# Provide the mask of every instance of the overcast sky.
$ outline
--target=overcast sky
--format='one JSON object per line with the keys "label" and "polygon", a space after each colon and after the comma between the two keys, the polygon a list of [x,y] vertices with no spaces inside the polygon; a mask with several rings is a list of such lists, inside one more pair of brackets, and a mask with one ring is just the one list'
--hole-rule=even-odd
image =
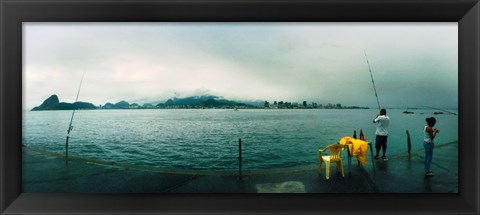
{"label": "overcast sky", "polygon": [[78,100],[91,102],[97,105],[125,100],[131,103],[163,102],[169,98],[209,94],[235,100],[256,100],[301,102],[305,100],[311,102],[377,107],[375,95],[364,52],[367,52],[381,107],[408,107],[431,106],[439,108],[458,108],[458,23],[253,23],[29,23],[23,23],[23,70],[24,108],[32,108],[39,105],[52,94],[57,94],[61,102],[74,102],[83,71],[85,75]]}

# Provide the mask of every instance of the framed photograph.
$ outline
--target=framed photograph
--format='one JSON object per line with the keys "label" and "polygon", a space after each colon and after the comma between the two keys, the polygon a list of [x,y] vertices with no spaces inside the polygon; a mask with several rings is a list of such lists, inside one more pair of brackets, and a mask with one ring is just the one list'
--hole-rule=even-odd
{"label": "framed photograph", "polygon": [[7,1],[2,3],[2,21],[1,121],[1,212],[7,214],[64,213],[317,213],[359,213],[385,213],[444,212],[478,214],[478,176],[472,177],[479,163],[475,158],[478,151],[478,103],[479,1],[411,2],[314,1],[304,2],[264,1],[139,1],[45,1],[27,2]]}

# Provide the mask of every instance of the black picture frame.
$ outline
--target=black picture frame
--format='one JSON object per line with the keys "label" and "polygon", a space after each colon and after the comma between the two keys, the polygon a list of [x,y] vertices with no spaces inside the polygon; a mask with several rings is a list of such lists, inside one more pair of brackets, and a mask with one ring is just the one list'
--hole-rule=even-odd
{"label": "black picture frame", "polygon": [[[434,0],[412,1],[388,0],[384,1],[372,0],[302,0],[298,1],[276,0],[263,1],[245,0],[132,0],[120,1],[104,0],[100,1],[84,0],[0,0],[1,42],[0,109],[0,214],[160,214],[229,213],[245,214],[281,213],[302,214],[312,213],[319,214],[329,214],[334,212],[360,214],[409,213],[480,214],[479,197],[479,114],[480,4],[478,0]],[[100,194],[45,194],[21,193],[22,176],[21,145],[22,109],[22,22],[153,22],[151,21],[174,22],[194,21],[199,22],[398,22],[458,22],[459,38],[459,194],[266,194],[118,194],[114,195]]]}

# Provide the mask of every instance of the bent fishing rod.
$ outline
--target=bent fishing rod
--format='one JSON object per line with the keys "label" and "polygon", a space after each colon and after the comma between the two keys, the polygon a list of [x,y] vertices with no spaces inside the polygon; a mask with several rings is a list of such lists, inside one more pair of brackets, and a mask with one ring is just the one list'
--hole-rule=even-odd
{"label": "bent fishing rod", "polygon": [[376,98],[379,111],[381,110],[379,102],[378,95],[376,89],[376,88],[373,77],[371,69],[367,55],[365,49],[364,52],[367,63],[369,70],[370,75],[374,89],[375,94]]}
{"label": "bent fishing rod", "polygon": [[69,137],[70,133],[73,128],[73,126],[72,125],[75,112],[78,99],[79,95],[83,80],[85,73],[85,71],[84,71],[81,79],[79,87],[77,92],[76,99],[74,105],[72,114],[69,126],[67,132],[65,148],[66,152],[65,160],[65,164],[68,165],[68,147]]}

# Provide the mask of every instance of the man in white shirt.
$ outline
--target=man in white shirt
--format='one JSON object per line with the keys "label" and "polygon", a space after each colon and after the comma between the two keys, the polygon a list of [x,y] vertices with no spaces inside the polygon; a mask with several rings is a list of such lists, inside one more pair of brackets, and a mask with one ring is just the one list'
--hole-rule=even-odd
{"label": "man in white shirt", "polygon": [[378,125],[376,131],[376,142],[375,146],[376,148],[376,152],[375,159],[379,159],[379,153],[380,149],[382,149],[383,155],[382,154],[382,159],[386,161],[388,159],[385,155],[387,147],[388,128],[390,120],[388,116],[386,115],[386,111],[385,109],[381,109],[379,114],[373,121],[373,123],[378,123]]}

